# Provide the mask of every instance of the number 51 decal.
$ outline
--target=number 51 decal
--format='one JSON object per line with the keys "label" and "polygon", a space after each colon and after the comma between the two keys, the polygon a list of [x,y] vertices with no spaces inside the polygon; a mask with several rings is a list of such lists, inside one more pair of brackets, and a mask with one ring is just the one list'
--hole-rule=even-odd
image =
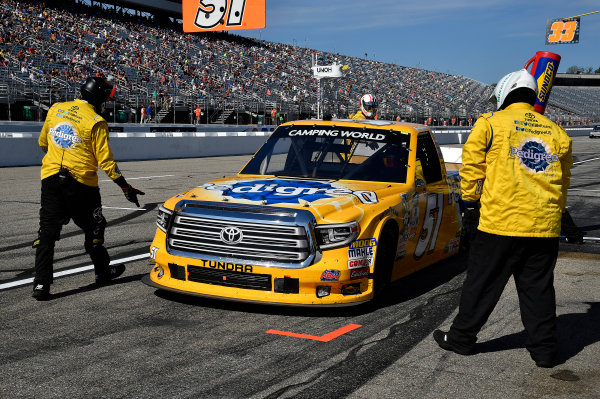
{"label": "number 51 decal", "polygon": [[436,194],[429,194],[427,197],[426,210],[423,223],[414,252],[415,259],[418,259],[422,257],[429,246],[429,253],[434,250],[439,232],[443,213],[444,201],[444,197],[442,193],[438,193]]}
{"label": "number 51 decal", "polygon": [[223,30],[229,30],[265,28],[265,0],[183,0],[183,26],[185,32],[193,32]]}

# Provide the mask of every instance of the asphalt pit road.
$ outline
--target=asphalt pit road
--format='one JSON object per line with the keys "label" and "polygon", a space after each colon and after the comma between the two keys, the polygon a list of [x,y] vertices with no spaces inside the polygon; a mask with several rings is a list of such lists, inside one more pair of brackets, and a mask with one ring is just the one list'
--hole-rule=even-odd
{"label": "asphalt pit road", "polygon": [[569,370],[560,370],[560,371],[556,373],[551,375],[551,377],[559,380],[566,381],[575,382],[580,380],[580,378],[571,371]]}

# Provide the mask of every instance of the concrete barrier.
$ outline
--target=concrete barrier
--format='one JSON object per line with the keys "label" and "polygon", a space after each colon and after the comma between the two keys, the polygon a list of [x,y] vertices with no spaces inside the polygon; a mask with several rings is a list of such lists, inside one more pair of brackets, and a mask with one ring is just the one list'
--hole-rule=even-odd
{"label": "concrete barrier", "polygon": [[[165,125],[143,124],[110,124],[110,144],[117,161],[164,159],[253,154],[264,142],[276,126],[236,125]],[[0,122],[0,167],[40,165],[44,154],[37,143],[42,124],[38,122]],[[456,127],[440,128],[432,127],[432,131],[439,145],[462,144],[466,141],[470,131],[468,127]],[[591,128],[567,128],[569,136],[578,136],[589,135]]]}

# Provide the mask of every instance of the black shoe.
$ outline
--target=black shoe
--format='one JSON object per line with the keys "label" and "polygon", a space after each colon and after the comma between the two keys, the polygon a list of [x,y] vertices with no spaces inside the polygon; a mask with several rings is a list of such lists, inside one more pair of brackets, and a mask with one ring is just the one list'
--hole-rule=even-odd
{"label": "black shoe", "polygon": [[538,360],[535,360],[536,366],[540,367],[541,368],[551,368],[555,367],[556,363],[554,360],[551,360],[542,359]]}
{"label": "black shoe", "polygon": [[108,267],[105,273],[101,274],[96,274],[95,280],[96,284],[102,285],[110,283],[114,279],[118,277],[123,274],[126,268],[124,264],[119,264],[117,265],[113,265]]}
{"label": "black shoe", "polygon": [[551,356],[539,357],[535,356],[532,354],[530,354],[532,359],[533,359],[537,367],[544,368],[552,368],[556,366],[557,365],[556,356]]}
{"label": "black shoe", "polygon": [[50,299],[51,298],[50,291],[50,284],[45,284],[35,283],[33,289],[32,297],[39,301],[46,301]]}
{"label": "black shoe", "polygon": [[448,350],[464,356],[472,355],[476,353],[475,346],[460,346],[448,340],[448,333],[440,330],[436,330],[433,334],[434,339],[442,349]]}

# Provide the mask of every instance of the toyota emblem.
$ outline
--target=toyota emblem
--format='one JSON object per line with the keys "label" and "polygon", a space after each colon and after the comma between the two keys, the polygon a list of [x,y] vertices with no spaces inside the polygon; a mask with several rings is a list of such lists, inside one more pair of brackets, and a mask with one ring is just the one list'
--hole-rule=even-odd
{"label": "toyota emblem", "polygon": [[222,229],[220,233],[220,237],[223,242],[227,244],[236,244],[242,241],[243,237],[243,233],[240,229],[236,227],[229,226]]}

